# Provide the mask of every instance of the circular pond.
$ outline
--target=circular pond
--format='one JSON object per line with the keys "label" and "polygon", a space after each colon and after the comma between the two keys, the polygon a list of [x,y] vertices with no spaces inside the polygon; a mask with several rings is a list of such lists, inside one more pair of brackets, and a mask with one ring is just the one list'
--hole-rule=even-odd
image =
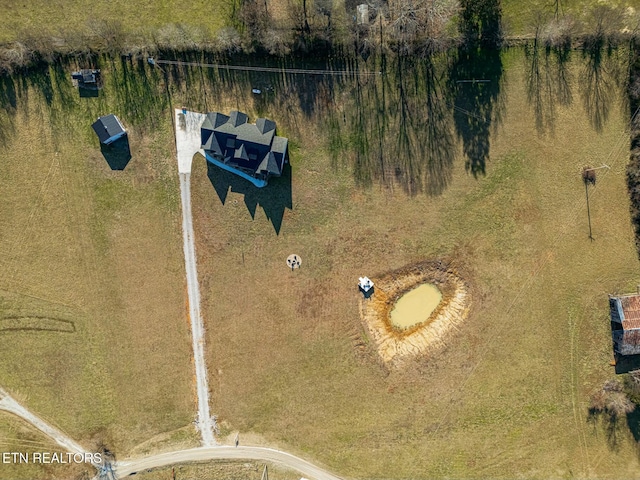
{"label": "circular pond", "polygon": [[436,308],[442,299],[442,294],[438,288],[432,284],[422,284],[403,295],[398,299],[390,313],[390,321],[393,326],[400,329],[406,329],[423,322],[427,320],[432,313]]}

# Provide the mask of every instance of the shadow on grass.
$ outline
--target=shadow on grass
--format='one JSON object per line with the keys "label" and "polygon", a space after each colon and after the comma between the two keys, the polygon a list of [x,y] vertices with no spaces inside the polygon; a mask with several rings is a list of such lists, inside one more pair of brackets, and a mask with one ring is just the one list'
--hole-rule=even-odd
{"label": "shadow on grass", "polygon": [[276,233],[279,234],[282,225],[285,208],[292,209],[292,199],[291,168],[289,163],[285,164],[281,177],[270,178],[268,185],[262,188],[258,188],[246,180],[207,162],[207,175],[219,198],[224,206],[229,190],[244,195],[244,203],[253,219],[259,204],[266,216],[272,224]]}
{"label": "shadow on grass", "polygon": [[466,170],[476,177],[486,174],[486,164],[490,157],[490,136],[492,125],[500,123],[502,114],[504,108],[502,95],[503,67],[501,56],[501,52],[498,48],[471,46],[460,46],[456,60],[453,64],[450,78],[451,94],[453,98],[454,118],[455,128],[458,136],[462,141]]}
{"label": "shadow on grass", "polygon": [[571,79],[568,63],[570,59],[571,45],[569,41],[556,45],[544,45],[540,37],[540,28],[537,28],[535,37],[532,44],[525,44],[525,57],[527,64],[527,101],[533,107],[535,119],[536,128],[540,134],[547,132],[554,133],[555,122],[557,114],[557,105],[566,106],[572,102]]}
{"label": "shadow on grass", "polygon": [[490,134],[492,126],[500,123],[504,106],[503,92],[504,72],[501,53],[502,39],[502,13],[500,0],[462,0],[461,5],[461,14],[459,19],[463,42],[458,48],[456,59],[452,64],[449,81],[451,97],[453,101],[455,130],[462,141],[466,170],[475,177],[486,174],[486,164],[490,156]]}
{"label": "shadow on grass", "polygon": [[369,187],[375,182],[389,186],[398,185],[411,196],[422,192],[434,196],[442,194],[450,184],[456,148],[453,120],[451,113],[447,80],[449,56],[445,53],[429,55],[417,59],[404,57],[391,58],[389,62],[384,54],[380,56],[376,65],[384,75],[363,77],[355,76],[345,90],[326,111],[326,124],[330,155],[334,168],[346,161],[352,169],[356,184],[363,187]]}
{"label": "shadow on grass", "polygon": [[17,100],[16,85],[13,78],[8,75],[2,75],[0,78],[0,145],[7,145],[9,140],[15,131],[14,124],[14,119],[17,108]]}
{"label": "shadow on grass", "polygon": [[617,355],[616,358],[615,370],[616,374],[623,374],[628,373],[635,370],[640,370],[640,355],[627,355],[623,356]]}
{"label": "shadow on grass", "polygon": [[[622,425],[622,416],[613,413],[608,411],[603,411],[592,408],[588,410],[587,422],[593,425],[594,431],[597,431],[598,424],[601,424],[604,429],[609,447],[612,451],[616,451],[619,447],[620,440],[623,433]],[[626,414],[627,422],[628,422],[629,416],[630,414]]]}
{"label": "shadow on grass", "polygon": [[108,146],[101,143],[101,152],[111,170],[124,170],[132,158],[129,145],[128,136],[125,135]]}
{"label": "shadow on grass", "polygon": [[640,411],[637,407],[633,412],[627,414],[626,419],[628,427],[633,437],[636,442],[640,442]]}
{"label": "shadow on grass", "polygon": [[114,112],[126,120],[128,124],[141,131],[146,132],[159,128],[163,120],[163,115],[166,111],[168,106],[168,98],[163,92],[162,72],[153,69],[142,59],[135,60],[120,56],[119,62],[112,58],[108,60],[111,66],[109,76],[104,80],[110,84],[115,94],[115,99],[118,109]]}
{"label": "shadow on grass", "polygon": [[78,89],[80,98],[95,98],[99,96],[99,92],[98,88],[93,88],[81,86],[79,86]]}

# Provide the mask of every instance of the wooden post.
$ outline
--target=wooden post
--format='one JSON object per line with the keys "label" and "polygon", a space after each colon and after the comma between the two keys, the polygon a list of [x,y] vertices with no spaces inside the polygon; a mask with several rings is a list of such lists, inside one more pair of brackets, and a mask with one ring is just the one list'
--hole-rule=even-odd
{"label": "wooden post", "polygon": [[592,229],[590,215],[590,209],[588,191],[588,182],[585,182],[586,201],[587,203],[588,222],[589,228],[589,239],[594,242],[594,239],[592,235]]}

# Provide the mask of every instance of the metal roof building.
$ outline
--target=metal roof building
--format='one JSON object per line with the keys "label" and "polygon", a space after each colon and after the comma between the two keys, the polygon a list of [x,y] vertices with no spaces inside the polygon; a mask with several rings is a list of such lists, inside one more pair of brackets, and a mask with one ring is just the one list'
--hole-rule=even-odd
{"label": "metal roof building", "polygon": [[640,354],[640,293],[617,296],[609,296],[610,314],[614,352],[620,355],[635,355]]}

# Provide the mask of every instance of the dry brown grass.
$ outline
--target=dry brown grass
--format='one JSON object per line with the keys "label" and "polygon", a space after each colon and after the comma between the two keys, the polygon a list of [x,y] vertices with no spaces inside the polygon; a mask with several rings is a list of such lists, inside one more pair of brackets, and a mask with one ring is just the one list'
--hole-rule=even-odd
{"label": "dry brown grass", "polygon": [[[261,480],[264,473],[265,463],[261,463],[248,461],[210,461],[212,462],[180,465],[173,467],[169,467],[153,470],[149,472],[139,472],[135,477],[144,480],[165,480],[171,478],[174,471],[176,480]],[[278,465],[270,464],[266,464],[268,478],[272,480],[299,480],[300,476],[298,473]]]}
{"label": "dry brown grass", "polygon": [[[158,2],[149,0],[137,0],[131,1],[115,0],[109,4],[91,2],[86,0],[65,0],[62,5],[40,0],[21,3],[10,0],[1,0],[0,7],[4,13],[0,26],[0,43],[18,39],[26,32],[37,32],[60,39],[88,36],[95,32],[95,26],[102,22],[117,23],[125,33],[148,34],[170,24],[183,24],[193,27],[199,27],[212,32],[226,24],[229,4],[222,2],[214,2],[202,0],[187,0],[179,4]],[[39,20],[43,18],[47,18],[46,23]]]}
{"label": "dry brown grass", "polygon": [[90,476],[95,471],[92,467],[79,464],[35,464],[31,461],[33,452],[49,452],[64,453],[56,443],[27,423],[5,412],[0,412],[0,452],[16,452],[28,455],[29,463],[12,462],[1,464],[0,475],[3,479],[38,479],[65,480],[82,477],[83,472]]}
{"label": "dry brown grass", "polygon": [[[6,145],[1,146],[0,185],[4,197],[0,205],[0,238],[3,248],[0,254],[0,318],[42,316],[72,322],[75,331],[0,331],[0,384],[27,407],[90,449],[102,442],[118,456],[154,436],[190,425],[195,415],[195,392],[192,377],[190,330],[186,315],[186,299],[179,209],[169,116],[158,133],[142,135],[132,124],[112,86],[114,71],[103,68],[108,81],[99,99],[80,99],[67,78],[62,88],[53,83],[51,104],[47,105],[41,89],[28,84],[36,77],[29,77],[22,86],[17,82],[16,110],[10,114],[12,128]],[[124,172],[111,171],[104,160],[90,126],[97,116],[116,111],[129,128],[132,159]],[[30,475],[26,469],[24,478],[45,478]]]}
{"label": "dry brown grass", "polygon": [[[213,411],[223,426],[252,442],[278,446],[310,458],[345,477],[368,478],[632,477],[639,467],[635,443],[627,432],[614,451],[601,430],[585,423],[590,393],[609,376],[611,351],[606,294],[628,291],[637,283],[637,268],[624,179],[628,142],[625,113],[613,104],[602,132],[595,131],[584,114],[576,79],[573,104],[558,109],[553,132],[537,135],[531,106],[527,104],[522,53],[511,49],[503,55],[507,71],[502,122],[491,133],[491,155],[485,178],[467,175],[459,144],[449,187],[438,197],[410,196],[394,185],[363,187],[356,182],[349,165],[330,160],[325,108],[317,98],[308,98],[316,80],[287,78],[270,97],[252,97],[249,86],[265,78],[238,74],[244,83],[214,77],[206,98],[198,88],[200,77],[192,74],[193,85],[172,88],[174,102],[203,110],[235,108],[276,119],[280,133],[290,138],[292,165],[292,209],[285,208],[279,236],[259,205],[254,218],[244,205],[256,192],[229,191],[223,205],[211,185],[203,158],[197,158],[192,176],[195,223]],[[132,100],[109,84],[98,102],[54,101],[54,116],[34,89],[12,120],[11,144],[3,149],[0,176],[4,201],[0,203],[0,228],[3,312],[44,313],[76,322],[76,333],[0,333],[0,376],[6,388],[30,408],[88,446],[103,441],[121,456],[154,436],[165,447],[161,434],[188,426],[196,411],[186,314],[177,182],[172,169],[171,123],[153,109],[139,125],[159,117],[154,128],[132,128],[133,160],[124,172],[110,172],[103,163],[88,125],[96,115],[113,110],[126,122],[146,105],[125,108]],[[468,266],[474,286],[474,311],[437,358],[414,358],[400,371],[385,368],[359,322],[357,277],[389,271],[430,258],[451,257]],[[581,168],[602,161],[610,165],[590,195],[595,242],[588,241]],[[291,252],[303,257],[302,269],[291,272],[284,262]],[[342,84],[331,85],[348,106],[352,92]],[[583,65],[572,64],[574,78],[579,80]]]}
{"label": "dry brown grass", "polygon": [[[286,90],[276,91],[280,103],[262,105],[242,89],[233,92],[235,107],[252,113],[259,112],[277,121],[280,132],[293,142],[293,210],[286,210],[279,236],[259,205],[252,219],[242,191],[229,191],[223,205],[207,177],[206,163],[199,158],[192,174],[196,236],[207,339],[212,408],[229,429],[261,434],[263,441],[307,456],[348,478],[531,478],[564,476],[629,477],[639,467],[633,440],[628,432],[616,450],[611,450],[604,434],[586,423],[590,391],[610,375],[611,342],[607,314],[607,293],[634,289],[637,268],[624,179],[628,142],[625,112],[614,105],[603,132],[594,132],[579,100],[581,65],[572,63],[574,101],[567,107],[557,106],[554,131],[537,134],[532,107],[526,102],[525,69],[520,51],[505,53],[504,113],[500,125],[491,130],[491,154],[486,176],[476,180],[465,172],[461,151],[457,149],[450,187],[439,197],[407,196],[400,187],[358,187],[348,166],[331,162],[323,110],[307,116],[300,113],[296,92],[303,80],[288,79],[293,93],[285,103]],[[402,371],[387,370],[363,330],[358,311],[357,277],[393,270],[428,258],[453,257],[468,265],[474,285],[474,310],[438,357],[411,359]],[[602,161],[613,167],[590,194],[595,243],[589,242],[581,168]],[[209,109],[226,108],[229,102],[224,90],[208,97]],[[284,259],[293,252],[303,257],[302,269],[290,272]]]}

